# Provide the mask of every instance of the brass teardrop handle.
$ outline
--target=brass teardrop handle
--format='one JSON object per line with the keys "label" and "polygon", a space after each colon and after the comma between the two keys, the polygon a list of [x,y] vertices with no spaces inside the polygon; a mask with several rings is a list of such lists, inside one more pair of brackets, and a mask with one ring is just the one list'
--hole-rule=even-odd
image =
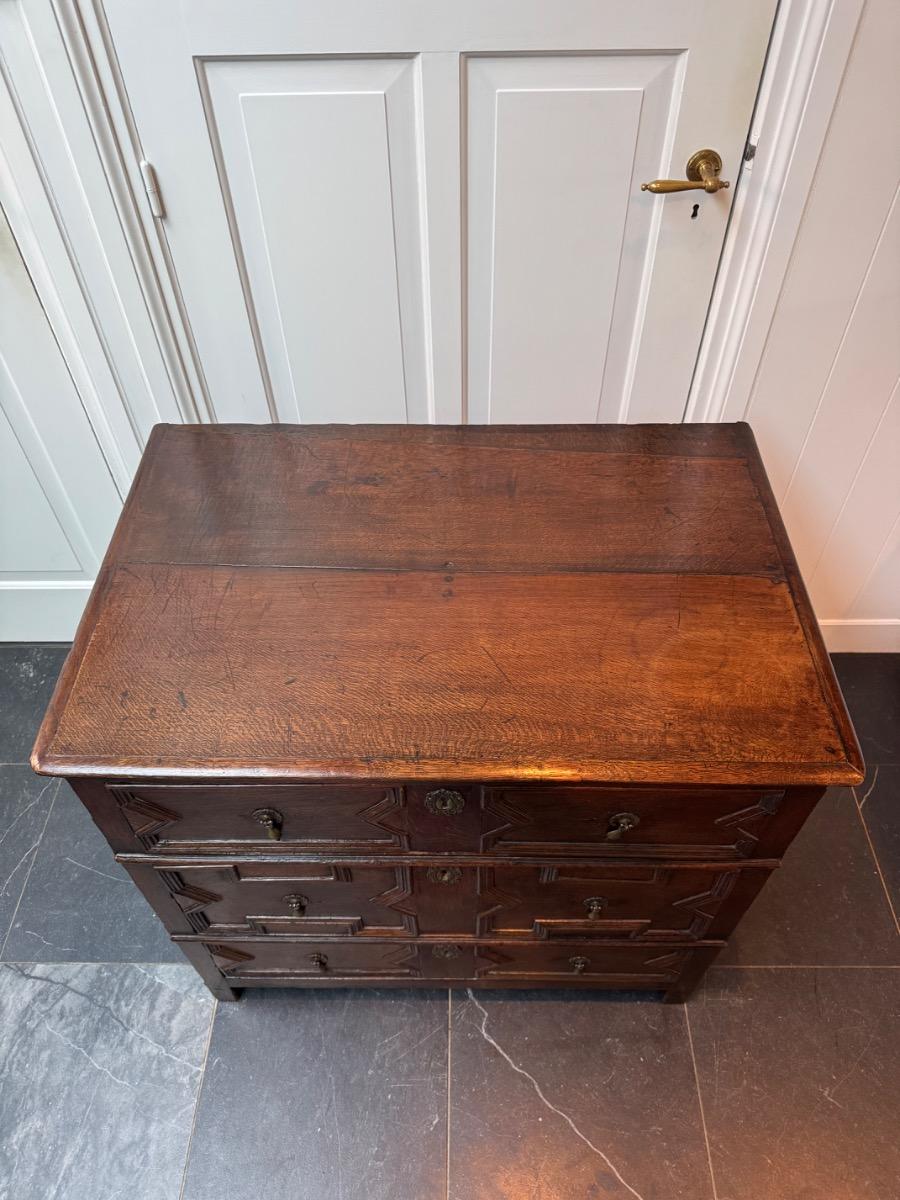
{"label": "brass teardrop handle", "polygon": [[283,826],[283,816],[279,811],[272,808],[258,808],[251,813],[252,818],[267,829],[269,840],[280,840]]}
{"label": "brass teardrop handle", "polygon": [[465,806],[465,800],[462,794],[454,790],[442,788],[428,792],[425,796],[424,802],[427,809],[437,815],[454,816],[462,812]]}
{"label": "brass teardrop handle", "polygon": [[324,972],[328,970],[328,958],[323,954],[319,953],[315,953],[309,956],[309,962],[317,969]]}
{"label": "brass teardrop handle", "polygon": [[295,916],[302,916],[305,912],[308,902],[305,896],[298,894],[290,894],[283,897],[283,900]]}
{"label": "brass teardrop handle", "polygon": [[703,190],[709,193],[728,188],[730,183],[719,178],[723,166],[721,156],[714,150],[704,149],[693,154],[686,165],[686,180],[659,179],[641,185],[641,190],[657,194],[664,194],[689,190]]}
{"label": "brass teardrop handle", "polygon": [[638,815],[626,812],[613,815],[609,819],[609,827],[606,836],[606,841],[616,841],[621,840],[628,831],[639,825],[640,819]]}
{"label": "brass teardrop handle", "polygon": [[590,961],[588,958],[581,956],[576,956],[569,959],[569,963],[574,973],[579,974],[583,973],[589,965]]}
{"label": "brass teardrop handle", "polygon": [[588,911],[589,918],[593,920],[598,918],[608,903],[605,897],[592,897],[585,900],[584,904]]}

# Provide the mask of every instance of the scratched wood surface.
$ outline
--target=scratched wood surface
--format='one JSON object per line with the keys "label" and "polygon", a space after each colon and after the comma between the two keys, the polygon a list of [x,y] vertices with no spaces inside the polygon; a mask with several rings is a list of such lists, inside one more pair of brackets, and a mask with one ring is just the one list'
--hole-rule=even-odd
{"label": "scratched wood surface", "polygon": [[270,774],[296,777],[812,784],[859,781],[860,756],[750,433],[743,425],[580,427],[157,427],[34,751],[35,769],[58,774]]}
{"label": "scratched wood surface", "polygon": [[684,439],[664,433],[672,427],[548,427],[494,428],[397,427],[219,426],[198,428],[164,427],[148,453],[148,469],[122,532],[121,555],[125,560],[188,563],[482,571],[679,571],[783,575],[782,564],[744,455],[736,454],[729,435],[699,434],[695,425]]}

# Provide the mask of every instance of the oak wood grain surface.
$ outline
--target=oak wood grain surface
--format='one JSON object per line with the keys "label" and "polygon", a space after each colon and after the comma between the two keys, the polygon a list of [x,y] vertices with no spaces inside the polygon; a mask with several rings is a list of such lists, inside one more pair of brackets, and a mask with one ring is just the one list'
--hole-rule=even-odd
{"label": "oak wood grain surface", "polygon": [[811,785],[858,782],[861,759],[748,428],[740,425],[598,427],[160,427],[156,428],[35,748],[34,766],[44,773],[368,779]]}
{"label": "oak wood grain surface", "polygon": [[290,565],[368,568],[542,572],[605,570],[743,572],[783,577],[782,565],[745,458],[722,455],[726,440],[689,435],[668,454],[660,427],[641,427],[630,437],[600,429],[515,429],[498,439],[496,429],[405,427],[401,436],[394,427],[220,426],[195,428],[164,427],[150,451],[148,470],[123,531],[121,555],[126,560],[267,566]]}

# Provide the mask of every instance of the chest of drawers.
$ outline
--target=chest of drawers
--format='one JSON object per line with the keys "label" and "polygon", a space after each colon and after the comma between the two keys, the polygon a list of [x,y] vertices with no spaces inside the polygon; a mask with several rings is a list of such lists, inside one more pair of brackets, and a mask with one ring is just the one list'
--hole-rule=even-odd
{"label": "chest of drawers", "polygon": [[154,431],[34,749],[34,769],[68,779],[138,886],[216,995],[231,1000],[245,986],[647,987],[681,999],[721,947],[827,786],[861,781],[862,760],[750,432],[746,425],[607,427],[159,426]]}

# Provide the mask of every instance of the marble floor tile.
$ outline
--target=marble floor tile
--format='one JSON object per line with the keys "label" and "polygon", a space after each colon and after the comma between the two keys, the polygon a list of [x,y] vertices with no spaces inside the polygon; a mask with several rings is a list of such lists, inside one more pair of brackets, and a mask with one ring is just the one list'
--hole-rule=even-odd
{"label": "marble floor tile", "polygon": [[900,1150],[896,1127],[900,1104],[900,970],[887,968],[851,969],[730,969],[713,967],[688,1009],[718,1197],[723,1200],[881,1200],[898,1196]]}
{"label": "marble floor tile", "polygon": [[161,923],[122,867],[116,863],[111,849],[72,790],[63,781],[59,789],[2,955],[7,961],[130,962],[185,962],[183,954],[170,940]]}
{"label": "marble floor tile", "polygon": [[877,763],[900,763],[900,654],[835,654],[832,659],[866,762],[871,766]]}
{"label": "marble floor tile", "polygon": [[36,734],[69,648],[68,644],[34,644],[4,643],[0,646],[0,763],[24,763],[28,761]]}
{"label": "marble floor tile", "polygon": [[0,1200],[178,1200],[194,1109],[208,1038],[213,1002],[197,977],[188,966],[1,964],[0,973]]}
{"label": "marble floor tile", "polygon": [[550,992],[456,992],[452,998],[449,1160],[449,1200],[711,1200],[713,1194],[683,1008],[648,999]]}
{"label": "marble floor tile", "polygon": [[59,785],[57,780],[36,777],[28,766],[20,765],[0,766],[0,952],[3,946],[43,832],[54,794]]}
{"label": "marble floor tile", "polygon": [[900,764],[877,764],[868,771],[866,782],[855,789],[860,811],[865,822],[886,889],[890,897],[895,915],[900,916]]}
{"label": "marble floor tile", "polygon": [[447,992],[258,990],[245,992],[240,1003],[219,1005],[190,1153],[183,1200],[328,1200],[446,1200]]}
{"label": "marble floor tile", "polygon": [[900,965],[900,940],[854,799],[850,789],[832,789],[824,796],[788,850],[780,868],[776,870],[737,927],[716,963],[751,965]]}

